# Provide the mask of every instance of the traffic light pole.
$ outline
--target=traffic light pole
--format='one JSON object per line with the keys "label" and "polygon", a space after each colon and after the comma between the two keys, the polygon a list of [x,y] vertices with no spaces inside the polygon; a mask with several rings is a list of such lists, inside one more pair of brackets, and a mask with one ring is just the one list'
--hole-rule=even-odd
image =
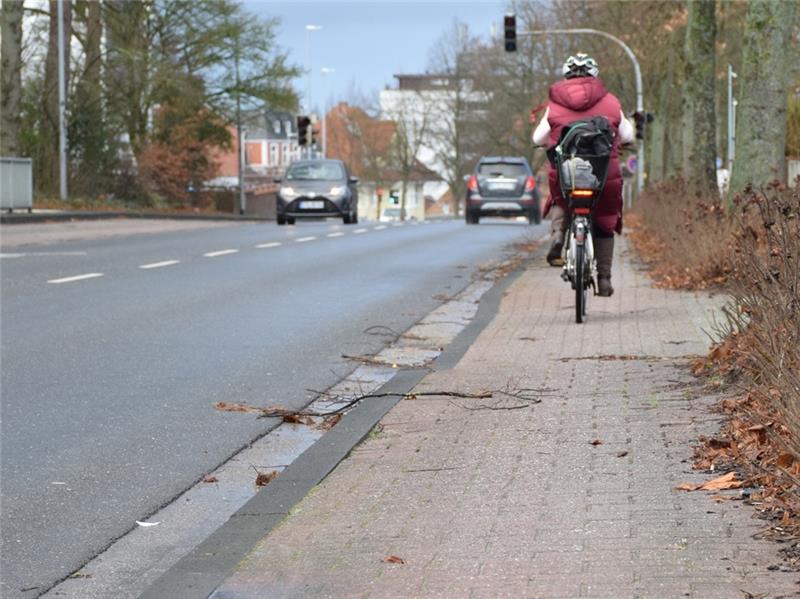
{"label": "traffic light pole", "polygon": [[[633,63],[635,73],[636,95],[636,111],[644,113],[643,102],[642,79],[640,66],[632,50],[620,39],[606,32],[588,28],[580,28],[578,29],[563,29],[539,30],[522,32],[518,35],[572,34],[591,34],[600,35],[618,44],[625,52]],[[637,155],[637,192],[640,194],[644,186],[645,152],[644,147],[644,139],[640,139],[638,144]]]}

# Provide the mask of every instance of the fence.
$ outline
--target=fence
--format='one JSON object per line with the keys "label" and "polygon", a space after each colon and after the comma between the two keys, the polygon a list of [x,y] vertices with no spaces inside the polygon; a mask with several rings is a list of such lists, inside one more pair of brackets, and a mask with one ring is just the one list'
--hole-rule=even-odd
{"label": "fence", "polygon": [[0,209],[12,212],[16,209],[27,209],[30,213],[32,210],[33,189],[32,170],[32,160],[28,158],[0,158]]}

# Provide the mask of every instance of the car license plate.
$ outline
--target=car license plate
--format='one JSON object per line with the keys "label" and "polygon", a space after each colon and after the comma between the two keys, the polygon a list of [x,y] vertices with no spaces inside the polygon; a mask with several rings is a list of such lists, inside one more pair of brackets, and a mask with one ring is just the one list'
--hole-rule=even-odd
{"label": "car license plate", "polygon": [[324,209],[324,201],[303,201],[299,204],[300,209],[310,209],[308,210],[317,209]]}
{"label": "car license plate", "polygon": [[497,190],[511,190],[515,189],[516,185],[514,182],[500,182],[496,183],[492,183],[490,188]]}

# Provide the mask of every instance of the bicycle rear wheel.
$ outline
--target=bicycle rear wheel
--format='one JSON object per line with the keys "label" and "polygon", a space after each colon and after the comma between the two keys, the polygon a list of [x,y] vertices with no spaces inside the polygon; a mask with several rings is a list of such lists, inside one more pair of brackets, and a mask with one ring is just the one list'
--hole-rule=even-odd
{"label": "bicycle rear wheel", "polygon": [[575,293],[575,311],[576,323],[582,323],[586,314],[586,301],[587,297],[586,280],[586,272],[587,267],[586,260],[586,247],[583,245],[575,245],[575,279],[574,283]]}

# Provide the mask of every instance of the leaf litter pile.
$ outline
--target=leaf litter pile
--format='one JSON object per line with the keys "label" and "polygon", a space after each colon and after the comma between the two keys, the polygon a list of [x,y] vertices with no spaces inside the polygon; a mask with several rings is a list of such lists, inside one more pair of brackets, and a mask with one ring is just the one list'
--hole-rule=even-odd
{"label": "leaf litter pile", "polygon": [[[698,486],[688,485],[683,490],[709,490],[741,489],[738,497],[756,508],[768,525],[762,535],[787,544],[783,552],[788,564],[779,567],[800,570],[800,188],[789,189],[776,182],[761,190],[748,189],[733,200],[732,208],[720,207],[718,200],[697,200],[697,206],[676,207],[674,202],[685,202],[686,194],[671,195],[672,189],[639,204],[646,207],[638,216],[641,226],[634,236],[634,245],[651,267],[651,274],[662,287],[694,289],[723,285],[730,297],[722,323],[718,323],[715,332],[718,341],[706,357],[695,360],[691,371],[715,388],[734,391],[719,404],[728,419],[716,437],[703,437],[695,452],[695,468],[724,475]],[[715,495],[717,501],[732,500],[732,495]]]}

